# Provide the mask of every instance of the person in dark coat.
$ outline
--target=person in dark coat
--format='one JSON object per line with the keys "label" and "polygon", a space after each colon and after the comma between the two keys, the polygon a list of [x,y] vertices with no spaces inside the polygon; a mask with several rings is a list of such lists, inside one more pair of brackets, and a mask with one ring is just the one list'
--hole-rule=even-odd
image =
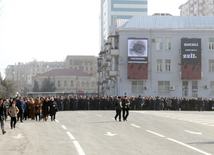
{"label": "person in dark coat", "polygon": [[118,100],[115,101],[115,105],[116,111],[115,119],[117,122],[117,118],[119,115],[119,120],[121,123],[121,115],[122,103],[121,98],[119,95]]}
{"label": "person in dark coat", "polygon": [[42,111],[43,109],[43,117],[45,121],[47,121],[49,109],[50,109],[49,101],[50,100],[46,97],[44,101],[43,102]]}
{"label": "person in dark coat", "polygon": [[20,117],[20,122],[24,122],[22,121],[23,119],[23,115],[25,111],[25,105],[26,107],[24,100],[23,102],[23,98],[21,97],[18,99],[17,97],[16,104],[17,108],[18,106],[19,112],[17,116],[17,120],[18,122]]}
{"label": "person in dark coat", "polygon": [[124,98],[122,102],[123,116],[123,121],[127,121],[127,118],[129,114],[129,110],[130,102],[128,98],[126,97],[128,96],[124,96]]}
{"label": "person in dark coat", "polygon": [[57,108],[57,103],[55,102],[53,97],[52,97],[49,102],[50,106],[50,111],[51,121],[55,121]]}
{"label": "person in dark coat", "polygon": [[75,96],[73,100],[74,104],[74,110],[78,110],[79,106],[78,108],[78,102],[79,102],[77,97]]}
{"label": "person in dark coat", "polygon": [[142,96],[140,94],[139,97],[137,99],[137,110],[142,110],[142,105],[144,101],[143,100]]}
{"label": "person in dark coat", "polygon": [[[5,113],[6,111],[7,115],[9,110],[10,105],[9,107],[9,102],[5,99],[3,99],[3,103],[6,109]],[[5,118],[5,122],[7,119],[8,118]]]}
{"label": "person in dark coat", "polygon": [[3,103],[3,99],[1,97],[0,99],[0,120],[2,132],[4,135],[6,132],[4,126],[4,122],[5,118],[7,118],[6,108],[5,107]]}
{"label": "person in dark coat", "polygon": [[25,107],[24,118],[26,121],[29,117],[29,98],[25,98],[24,101],[26,105]]}

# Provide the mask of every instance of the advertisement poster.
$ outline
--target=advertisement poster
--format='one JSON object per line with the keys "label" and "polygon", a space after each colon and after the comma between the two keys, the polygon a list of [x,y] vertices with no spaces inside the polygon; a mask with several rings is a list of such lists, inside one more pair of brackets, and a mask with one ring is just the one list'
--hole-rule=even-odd
{"label": "advertisement poster", "polygon": [[195,38],[190,38],[192,39],[186,38],[182,38],[181,41],[181,79],[201,79],[201,39]]}
{"label": "advertisement poster", "polygon": [[148,39],[128,39],[128,79],[148,79]]}

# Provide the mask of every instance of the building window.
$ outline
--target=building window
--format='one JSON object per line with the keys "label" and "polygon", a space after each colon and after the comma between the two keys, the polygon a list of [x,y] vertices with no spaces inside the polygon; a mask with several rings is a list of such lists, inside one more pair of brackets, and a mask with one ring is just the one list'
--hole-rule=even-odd
{"label": "building window", "polygon": [[161,38],[156,38],[156,50],[162,50],[163,48],[163,39]]}
{"label": "building window", "polygon": [[214,94],[214,81],[211,81],[210,83],[211,93]]}
{"label": "building window", "polygon": [[132,93],[135,94],[139,94],[143,93],[143,81],[132,81]]}
{"label": "building window", "polygon": [[192,97],[198,97],[198,82],[196,81],[192,81]]}
{"label": "building window", "polygon": [[86,71],[88,71],[88,67],[86,67]]}
{"label": "building window", "polygon": [[83,82],[82,80],[81,87],[84,87],[84,81]]}
{"label": "building window", "polygon": [[209,38],[209,50],[214,50],[214,38]]}
{"label": "building window", "polygon": [[58,81],[58,87],[60,87],[60,81]]}
{"label": "building window", "polygon": [[90,82],[86,81],[86,87],[89,87],[89,83]]}
{"label": "building window", "polygon": [[170,91],[170,81],[158,81],[158,93],[169,93]]}
{"label": "building window", "polygon": [[92,87],[96,86],[94,85],[94,81],[92,81]]}
{"label": "building window", "polygon": [[158,72],[162,72],[162,59],[157,59],[157,70]]}
{"label": "building window", "polygon": [[64,87],[67,87],[67,81],[64,81]]}
{"label": "building window", "polygon": [[169,37],[165,38],[165,50],[171,50],[171,38],[167,38]]}
{"label": "building window", "polygon": [[83,66],[79,66],[79,70],[82,71],[84,71],[84,67]]}
{"label": "building window", "polygon": [[90,71],[93,71],[93,67],[90,67]]}
{"label": "building window", "polygon": [[209,72],[214,72],[214,59],[210,59],[212,60],[209,60]]}
{"label": "building window", "polygon": [[166,59],[165,62],[165,71],[171,71],[171,60],[170,59]]}
{"label": "building window", "polygon": [[71,81],[71,87],[73,87],[73,81]]}
{"label": "building window", "polygon": [[72,65],[72,60],[70,60],[70,65]]}
{"label": "building window", "polygon": [[182,84],[182,96],[184,97],[188,97],[188,81],[183,81]]}

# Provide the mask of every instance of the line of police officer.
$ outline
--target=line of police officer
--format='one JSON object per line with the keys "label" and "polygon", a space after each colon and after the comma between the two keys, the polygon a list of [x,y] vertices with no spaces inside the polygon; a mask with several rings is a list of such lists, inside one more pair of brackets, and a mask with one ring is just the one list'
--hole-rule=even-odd
{"label": "line of police officer", "polygon": [[[127,97],[130,103],[129,108],[132,110],[200,110],[209,111],[213,110],[214,106],[214,99],[203,98],[183,98],[175,97],[171,98],[149,97],[143,97],[140,95],[137,97]],[[81,96],[78,97],[74,96],[70,96],[68,97],[55,97],[55,101],[56,101],[60,110],[114,110],[115,108],[115,104],[118,99],[117,95],[116,97],[109,96],[103,97]]]}

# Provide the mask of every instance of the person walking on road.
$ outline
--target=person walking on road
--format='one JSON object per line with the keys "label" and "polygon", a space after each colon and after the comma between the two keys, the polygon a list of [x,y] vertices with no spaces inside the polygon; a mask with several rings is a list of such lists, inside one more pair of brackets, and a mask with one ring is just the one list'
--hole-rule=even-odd
{"label": "person walking on road", "polygon": [[23,98],[21,96],[20,98],[16,100],[16,106],[18,107],[19,111],[18,115],[17,116],[17,120],[18,122],[20,117],[20,122],[24,123],[23,122],[23,115],[25,111],[25,105],[26,107],[24,100],[23,102]]}
{"label": "person walking on road", "polygon": [[116,111],[115,119],[117,122],[117,118],[119,115],[119,120],[121,123],[121,113],[122,103],[121,98],[119,95],[118,100],[115,101],[115,105]]}
{"label": "person walking on road", "polygon": [[11,119],[10,126],[11,124],[11,129],[15,128],[16,123],[16,119],[18,112],[19,114],[19,110],[18,107],[14,104],[16,104],[16,99],[14,99],[14,103],[13,101],[11,108],[10,106],[9,112]]}
{"label": "person walking on road", "polygon": [[123,102],[122,102],[123,116],[123,121],[127,121],[127,118],[129,114],[129,110],[130,102],[128,98],[126,97],[128,96],[124,96]]}
{"label": "person walking on road", "polygon": [[57,109],[56,105],[57,107],[57,103],[55,102],[53,97],[52,96],[49,102],[50,102],[50,111],[51,121],[55,121],[56,113]]}
{"label": "person walking on road", "polygon": [[6,132],[4,126],[4,122],[5,118],[7,118],[6,108],[3,103],[3,99],[1,97],[0,100],[0,118],[2,133],[5,134]]}
{"label": "person walking on road", "polygon": [[37,122],[37,116],[39,116],[39,122],[41,120],[42,106],[43,106],[42,102],[38,97],[35,102],[35,117]]}
{"label": "person walking on road", "polygon": [[49,104],[49,98],[48,100],[47,96],[43,102],[42,111],[43,109],[43,117],[44,121],[47,121],[48,117],[48,112],[50,109],[50,104],[49,106],[50,102]]}

